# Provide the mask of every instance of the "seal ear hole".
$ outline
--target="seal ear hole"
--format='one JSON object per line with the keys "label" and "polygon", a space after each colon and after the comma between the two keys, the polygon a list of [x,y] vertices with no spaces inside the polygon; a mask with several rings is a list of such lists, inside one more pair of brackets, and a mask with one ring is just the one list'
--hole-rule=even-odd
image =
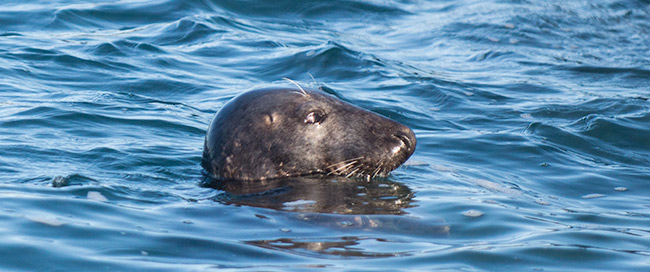
{"label": "seal ear hole", "polygon": [[314,111],[310,111],[305,118],[304,123],[309,124],[321,124],[324,120],[326,116],[326,115],[323,111],[319,110],[312,110]]}

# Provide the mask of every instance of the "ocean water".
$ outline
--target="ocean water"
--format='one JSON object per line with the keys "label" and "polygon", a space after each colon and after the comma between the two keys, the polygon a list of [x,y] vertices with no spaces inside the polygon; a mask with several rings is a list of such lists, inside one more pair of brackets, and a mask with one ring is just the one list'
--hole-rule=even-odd
{"label": "ocean water", "polygon": [[[21,1],[7,0],[0,3],[0,238],[0,270],[7,271],[432,271],[650,271],[650,1],[643,0],[561,1],[512,0],[410,1],[406,0],[268,1],[168,0]],[[344,100],[403,123],[414,130],[419,141],[414,156],[387,178],[366,182],[335,179],[296,181],[293,193],[277,196],[239,197],[219,188],[202,187],[201,155],[204,136],[211,118],[229,99],[244,91],[267,86],[293,86],[282,78],[287,77],[308,88],[321,88]]]}

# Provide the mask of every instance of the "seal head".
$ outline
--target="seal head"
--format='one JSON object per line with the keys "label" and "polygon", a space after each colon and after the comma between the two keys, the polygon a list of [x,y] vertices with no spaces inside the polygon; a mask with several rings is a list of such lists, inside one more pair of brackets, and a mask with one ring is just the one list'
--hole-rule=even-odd
{"label": "seal head", "polygon": [[416,144],[415,134],[408,127],[369,111],[362,109],[319,91],[288,89],[259,89],[244,93],[231,100],[216,114],[206,134],[202,162],[202,166],[212,178],[219,180],[263,180],[311,175],[315,174],[370,178],[386,175],[407,160],[414,151]]}

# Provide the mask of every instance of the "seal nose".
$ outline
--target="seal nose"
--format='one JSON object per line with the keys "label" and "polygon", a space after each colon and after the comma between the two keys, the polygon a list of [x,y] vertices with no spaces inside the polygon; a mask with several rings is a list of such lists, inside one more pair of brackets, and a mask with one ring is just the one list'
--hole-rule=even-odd
{"label": "seal nose", "polygon": [[416,139],[415,135],[413,131],[407,127],[403,127],[405,128],[400,131],[398,131],[393,134],[393,136],[401,141],[403,145],[403,149],[407,155],[407,157],[411,155],[414,151],[416,144]]}

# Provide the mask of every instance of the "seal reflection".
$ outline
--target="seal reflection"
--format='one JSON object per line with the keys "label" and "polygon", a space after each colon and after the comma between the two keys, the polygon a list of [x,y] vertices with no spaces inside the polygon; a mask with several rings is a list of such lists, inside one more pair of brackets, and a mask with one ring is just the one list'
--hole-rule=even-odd
{"label": "seal reflection", "polygon": [[387,257],[408,255],[408,252],[376,252],[364,249],[363,243],[383,242],[366,235],[374,233],[402,234],[435,237],[449,237],[449,227],[441,220],[434,222],[423,222],[418,218],[408,215],[406,209],[416,207],[413,191],[406,185],[386,179],[377,179],[370,181],[342,177],[322,176],[302,177],[261,181],[229,181],[206,179],[202,185],[224,191],[215,200],[228,205],[242,205],[282,211],[282,216],[333,231],[345,231],[350,234],[362,232],[363,236],[347,235],[343,237],[299,238],[280,237],[276,239],[244,241],[248,244],[270,249],[299,254],[313,254],[334,257]]}
{"label": "seal reflection", "polygon": [[261,181],[213,181],[203,185],[224,191],[226,193],[219,196],[219,201],[225,204],[245,205],[284,211],[290,211],[306,213],[355,214],[364,214],[368,215],[381,214],[401,215],[406,213],[404,209],[412,207],[414,195],[410,188],[400,183],[384,180],[375,180],[368,182],[364,180],[339,177],[299,177],[295,178],[278,179]]}

